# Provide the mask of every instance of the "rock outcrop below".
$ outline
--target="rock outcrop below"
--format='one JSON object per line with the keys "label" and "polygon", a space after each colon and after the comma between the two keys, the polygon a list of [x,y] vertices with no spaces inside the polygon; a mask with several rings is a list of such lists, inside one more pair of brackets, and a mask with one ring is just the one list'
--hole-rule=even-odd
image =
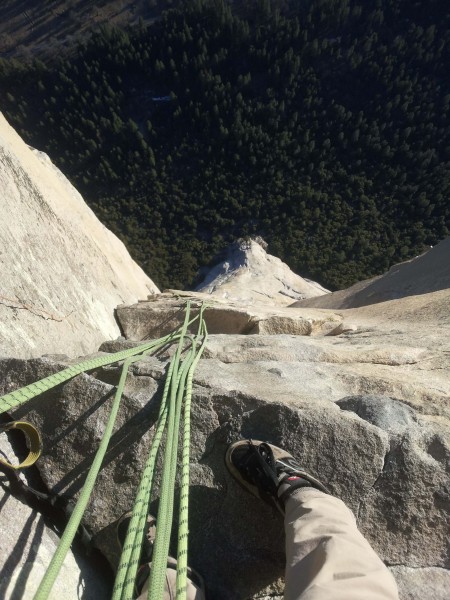
{"label": "rock outcrop below", "polygon": [[266,244],[260,237],[253,239],[241,240],[229,246],[226,250],[222,261],[213,268],[196,290],[230,302],[238,302],[244,306],[263,304],[286,306],[297,300],[316,297],[330,292],[315,282],[304,278],[292,272],[287,265],[278,258],[266,253]]}
{"label": "rock outcrop below", "polygon": [[2,276],[0,291],[0,356],[26,357],[39,356],[47,352],[66,352],[73,356],[94,351],[103,340],[117,337],[119,330],[114,317],[114,308],[122,302],[133,303],[159,290],[131,258],[123,243],[101,224],[79,194],[46,155],[28,147],[0,114],[0,201],[3,225],[0,231],[0,269]]}
{"label": "rock outcrop below", "polygon": [[303,299],[293,304],[294,307],[311,307],[335,309],[350,308],[365,306],[396,299],[430,293],[450,288],[450,238],[447,238],[425,253],[411,260],[395,265],[384,275],[360,282],[347,289],[338,291],[319,298]]}

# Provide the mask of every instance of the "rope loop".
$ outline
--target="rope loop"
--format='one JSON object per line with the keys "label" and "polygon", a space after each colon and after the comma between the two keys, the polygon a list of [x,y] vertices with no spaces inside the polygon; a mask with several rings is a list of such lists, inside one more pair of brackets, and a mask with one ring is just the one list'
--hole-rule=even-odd
{"label": "rope loop", "polygon": [[15,465],[0,457],[0,463],[9,468],[16,470],[27,468],[36,463],[42,452],[42,441],[39,431],[30,423],[26,421],[12,421],[4,424],[0,424],[0,432],[6,432],[12,430],[18,430],[22,431],[26,439],[29,452],[26,458],[19,464]]}

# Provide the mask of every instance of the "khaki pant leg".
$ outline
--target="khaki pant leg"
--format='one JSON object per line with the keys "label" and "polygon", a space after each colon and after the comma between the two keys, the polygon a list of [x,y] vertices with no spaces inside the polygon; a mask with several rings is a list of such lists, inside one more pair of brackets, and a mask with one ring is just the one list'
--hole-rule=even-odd
{"label": "khaki pant leg", "polygon": [[[171,568],[167,568],[166,573],[166,581],[163,600],[175,600],[176,596],[176,570]],[[187,600],[205,600],[203,592],[189,579],[187,581],[187,594],[186,596]],[[147,600],[149,580],[147,580],[140,595],[136,600]]]}
{"label": "khaki pant leg", "polygon": [[341,500],[312,488],[304,488],[293,493],[286,502],[285,526],[286,538],[286,575],[285,600],[398,600],[398,593],[395,581],[387,568],[357,528],[356,521],[353,514]]}

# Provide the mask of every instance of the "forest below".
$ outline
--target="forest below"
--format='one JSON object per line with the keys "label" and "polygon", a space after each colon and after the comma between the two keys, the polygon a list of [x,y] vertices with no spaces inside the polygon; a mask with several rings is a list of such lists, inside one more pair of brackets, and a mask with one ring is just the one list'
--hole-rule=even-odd
{"label": "forest below", "polygon": [[123,240],[134,258],[160,287],[191,287],[199,270],[230,242],[242,236],[261,235],[269,244],[268,251],[284,260],[293,270],[334,290],[383,272],[394,263],[414,256],[448,235],[450,226],[450,15],[447,0],[251,0],[233,3],[225,0],[191,0],[177,4],[152,23],[123,29],[102,26],[71,55],[47,62],[0,59],[0,108],[27,143],[48,153],[55,164],[68,176],[103,223]]}

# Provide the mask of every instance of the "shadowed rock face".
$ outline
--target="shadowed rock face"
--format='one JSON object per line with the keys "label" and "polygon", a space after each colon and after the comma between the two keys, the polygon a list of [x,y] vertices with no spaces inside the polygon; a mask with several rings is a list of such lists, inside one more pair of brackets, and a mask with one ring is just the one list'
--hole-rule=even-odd
{"label": "shadowed rock face", "polygon": [[319,298],[302,299],[291,305],[296,306],[337,309],[354,308],[421,294],[426,294],[450,288],[450,238],[447,238],[425,253],[411,260],[395,265],[386,273],[381,276],[358,283],[347,289],[338,291]]}
{"label": "shadowed rock face", "polygon": [[[0,472],[0,528],[2,539],[0,546],[0,598],[7,600],[32,599],[58,545],[58,536],[49,525],[49,520],[37,511],[12,495],[6,489],[7,477]],[[64,562],[61,573],[50,594],[50,600],[77,597],[74,593],[77,589],[83,590],[83,597],[95,598],[99,600],[108,600],[111,592],[110,585],[103,572],[78,552],[70,550]],[[4,433],[0,438],[0,455],[15,463],[15,453]],[[30,485],[36,484],[28,481]],[[19,475],[25,479],[25,475]]]}

